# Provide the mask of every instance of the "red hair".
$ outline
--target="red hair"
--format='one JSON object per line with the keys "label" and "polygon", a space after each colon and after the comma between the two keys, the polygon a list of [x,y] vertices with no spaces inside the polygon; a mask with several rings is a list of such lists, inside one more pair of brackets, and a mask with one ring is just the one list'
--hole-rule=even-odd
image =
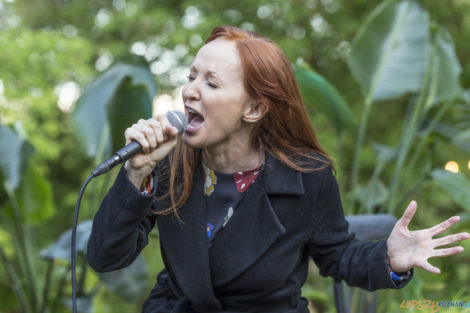
{"label": "red hair", "polygon": [[[261,143],[265,151],[295,170],[303,172],[313,172],[328,166],[333,166],[330,158],[319,144],[304,105],[291,64],[280,48],[271,40],[252,32],[229,26],[220,26],[213,29],[205,44],[219,38],[235,42],[242,64],[245,81],[245,88],[249,95],[259,103],[264,114],[262,118],[254,127],[251,139],[254,146]],[[169,179],[169,190],[163,197],[170,197],[170,206],[159,214],[175,213],[188,199],[192,190],[193,174],[195,166],[200,160],[201,150],[188,147],[179,140],[178,144],[169,157],[170,166],[165,172]],[[312,167],[312,163],[307,160],[316,160],[324,165],[320,167]]]}

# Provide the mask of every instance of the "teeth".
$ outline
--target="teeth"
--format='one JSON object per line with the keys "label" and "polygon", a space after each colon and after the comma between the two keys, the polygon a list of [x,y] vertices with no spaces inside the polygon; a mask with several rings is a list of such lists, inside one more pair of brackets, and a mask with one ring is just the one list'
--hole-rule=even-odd
{"label": "teeth", "polygon": [[195,114],[199,114],[197,112],[190,108],[187,108],[187,111],[190,113]]}

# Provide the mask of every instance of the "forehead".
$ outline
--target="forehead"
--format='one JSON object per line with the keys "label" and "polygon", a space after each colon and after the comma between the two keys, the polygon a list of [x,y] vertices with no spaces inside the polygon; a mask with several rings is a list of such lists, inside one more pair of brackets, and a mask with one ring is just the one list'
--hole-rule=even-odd
{"label": "forehead", "polygon": [[203,72],[211,71],[220,76],[235,75],[241,75],[242,71],[241,63],[235,42],[222,39],[217,39],[204,45],[198,52],[194,60],[193,65],[198,71]]}

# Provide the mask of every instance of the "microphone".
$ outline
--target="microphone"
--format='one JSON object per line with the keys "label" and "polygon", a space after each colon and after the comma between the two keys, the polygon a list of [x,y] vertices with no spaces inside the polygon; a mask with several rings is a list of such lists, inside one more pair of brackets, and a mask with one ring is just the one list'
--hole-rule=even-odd
{"label": "microphone", "polygon": [[[122,163],[129,159],[135,155],[142,152],[142,147],[137,141],[133,141],[116,152],[112,157],[103,162],[93,170],[91,176],[95,177],[105,173],[112,169],[115,166],[120,163]],[[184,113],[180,111],[175,110],[166,112],[166,116],[171,125],[178,129],[178,134],[182,134],[188,125],[187,119]]]}

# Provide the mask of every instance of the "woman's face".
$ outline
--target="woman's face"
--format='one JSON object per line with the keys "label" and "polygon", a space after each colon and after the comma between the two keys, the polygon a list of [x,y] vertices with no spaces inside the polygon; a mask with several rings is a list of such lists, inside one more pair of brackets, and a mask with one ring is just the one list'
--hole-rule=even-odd
{"label": "woman's face", "polygon": [[182,95],[189,124],[183,136],[185,144],[198,148],[209,148],[219,144],[228,143],[233,139],[237,139],[242,133],[246,133],[247,124],[243,120],[244,115],[250,107],[252,101],[244,87],[244,80],[241,62],[234,42],[221,39],[217,39],[201,47],[191,67],[187,82],[184,87]]}

